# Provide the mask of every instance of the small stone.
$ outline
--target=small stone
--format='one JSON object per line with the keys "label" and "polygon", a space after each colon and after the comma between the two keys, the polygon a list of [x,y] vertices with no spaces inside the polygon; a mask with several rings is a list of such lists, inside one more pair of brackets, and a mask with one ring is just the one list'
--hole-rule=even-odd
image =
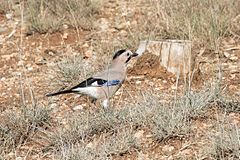
{"label": "small stone", "polygon": [[231,74],[230,77],[230,79],[235,79],[236,78],[236,74]]}
{"label": "small stone", "polygon": [[165,145],[162,149],[162,151],[168,154],[171,154],[174,149],[175,149],[174,146]]}
{"label": "small stone", "polygon": [[142,130],[139,131],[134,134],[134,137],[138,139],[139,139],[143,137],[144,131]]}
{"label": "small stone", "polygon": [[12,13],[8,13],[5,15],[8,20],[12,19]]}
{"label": "small stone", "polygon": [[239,69],[237,65],[230,65],[229,67],[230,73],[235,73],[239,72]]}
{"label": "small stone", "polygon": [[57,103],[52,103],[52,105],[51,103],[49,107],[52,108],[56,108],[57,107]]}
{"label": "small stone", "polygon": [[28,71],[32,71],[33,69],[33,67],[28,67],[28,69],[27,67]]}
{"label": "small stone", "polygon": [[82,46],[82,48],[89,48],[89,47],[88,43],[84,43]]}
{"label": "small stone", "polygon": [[174,83],[171,87],[172,90],[176,90],[177,88],[177,87]]}
{"label": "small stone", "polygon": [[143,81],[139,81],[139,80],[134,83],[139,84],[143,83],[141,82]]}
{"label": "small stone", "polygon": [[74,107],[73,106],[73,110],[82,110],[83,108],[83,106],[82,105],[78,105]]}
{"label": "small stone", "polygon": [[226,52],[223,53],[226,58],[229,58],[230,57],[230,53]]}
{"label": "small stone", "polygon": [[16,155],[15,154],[14,152],[11,152],[7,154],[8,157],[12,157]]}
{"label": "small stone", "polygon": [[23,61],[21,59],[17,64],[17,66],[22,66],[23,65]]}
{"label": "small stone", "polygon": [[92,51],[93,50],[87,50],[84,54],[84,58],[91,58],[93,54]]}
{"label": "small stone", "polygon": [[166,84],[167,82],[167,80],[163,80],[162,82]]}
{"label": "small stone", "polygon": [[150,138],[154,136],[152,134],[148,134],[147,136],[146,134],[146,138]]}
{"label": "small stone", "polygon": [[63,27],[64,29],[68,29],[69,28],[68,25],[64,24]]}
{"label": "small stone", "polygon": [[125,28],[126,27],[126,23],[122,23],[120,24],[116,24],[115,28],[119,30],[121,30]]}
{"label": "small stone", "polygon": [[5,81],[6,79],[7,78],[3,77],[2,76],[1,81]]}
{"label": "small stone", "polygon": [[[0,27],[0,33],[5,32],[6,32],[8,28],[6,27]],[[3,36],[2,35],[2,37],[3,37]]]}
{"label": "small stone", "polygon": [[122,36],[127,36],[128,34],[126,30],[122,30],[118,33]]}
{"label": "small stone", "polygon": [[88,148],[95,148],[92,146],[94,146],[92,142],[89,143],[85,146]]}
{"label": "small stone", "polygon": [[238,57],[236,56],[231,56],[229,59],[233,61],[237,61],[238,59]]}
{"label": "small stone", "polygon": [[154,86],[154,82],[149,82],[150,87],[151,86]]}
{"label": "small stone", "polygon": [[64,33],[62,37],[65,41],[68,37],[68,33]]}

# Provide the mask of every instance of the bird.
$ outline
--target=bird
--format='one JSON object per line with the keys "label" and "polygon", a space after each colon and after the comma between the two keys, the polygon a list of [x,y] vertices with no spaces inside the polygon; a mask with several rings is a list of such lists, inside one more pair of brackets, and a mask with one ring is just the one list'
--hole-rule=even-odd
{"label": "bird", "polygon": [[129,50],[125,49],[121,49],[116,52],[115,53],[110,64],[107,68],[107,69],[94,75],[89,78],[88,78],[77,85],[67,90],[65,90],[53,93],[48,94],[45,96],[49,97],[58,95],[63,94],[73,93],[86,95],[92,98],[92,102],[96,102],[98,100],[102,100],[101,104],[104,109],[107,109],[109,106],[109,99],[114,96],[114,95],[120,87],[121,87],[125,80],[127,71],[127,65],[132,58],[138,56],[138,53],[134,53]]}

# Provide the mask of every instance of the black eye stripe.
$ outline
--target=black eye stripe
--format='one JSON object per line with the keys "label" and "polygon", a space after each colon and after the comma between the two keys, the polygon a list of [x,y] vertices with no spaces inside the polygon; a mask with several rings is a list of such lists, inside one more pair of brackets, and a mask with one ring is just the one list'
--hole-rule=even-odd
{"label": "black eye stripe", "polygon": [[131,56],[129,57],[128,58],[125,63],[128,63],[129,61],[132,57]]}

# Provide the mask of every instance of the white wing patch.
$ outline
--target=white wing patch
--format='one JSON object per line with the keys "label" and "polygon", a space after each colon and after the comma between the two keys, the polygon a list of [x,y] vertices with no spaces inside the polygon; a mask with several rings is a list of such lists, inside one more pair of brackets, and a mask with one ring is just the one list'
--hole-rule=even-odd
{"label": "white wing patch", "polygon": [[99,97],[99,93],[97,92],[97,88],[93,87],[86,87],[82,88],[81,87],[73,89],[73,91],[76,91],[82,94],[89,95],[91,97],[98,99]]}

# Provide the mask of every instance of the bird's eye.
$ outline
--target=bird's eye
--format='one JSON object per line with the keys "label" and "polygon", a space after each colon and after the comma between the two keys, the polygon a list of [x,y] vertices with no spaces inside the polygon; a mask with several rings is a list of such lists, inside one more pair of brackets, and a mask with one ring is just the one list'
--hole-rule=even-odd
{"label": "bird's eye", "polygon": [[130,56],[129,52],[128,54],[127,52],[127,56]]}

